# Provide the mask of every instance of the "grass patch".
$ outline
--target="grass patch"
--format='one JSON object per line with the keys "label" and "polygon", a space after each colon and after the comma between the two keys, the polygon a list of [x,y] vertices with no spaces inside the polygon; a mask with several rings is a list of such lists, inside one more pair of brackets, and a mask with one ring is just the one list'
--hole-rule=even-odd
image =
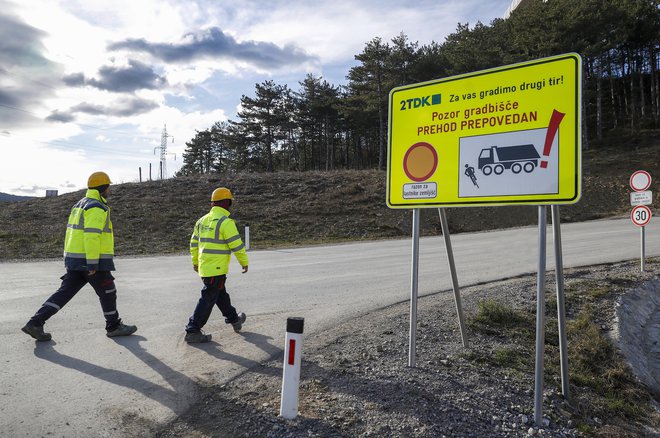
{"label": "grass patch", "polygon": [[594,322],[594,315],[591,306],[586,306],[573,321],[569,321],[567,328],[570,376],[572,383],[580,388],[577,396],[583,415],[598,416],[602,418],[623,417],[629,420],[640,420],[647,417],[651,413],[650,403],[651,395],[637,383],[631,371],[610,340],[605,337]]}
{"label": "grass patch", "polygon": [[508,307],[494,300],[490,299],[478,302],[478,309],[476,314],[468,320],[468,324],[473,330],[481,332],[488,335],[502,335],[506,336],[519,335],[533,335],[534,325],[534,317],[528,313]]}
{"label": "grass patch", "polygon": [[528,375],[533,366],[533,362],[534,358],[532,352],[521,347],[502,347],[496,348],[491,351],[472,351],[460,354],[460,357],[481,366],[487,366],[497,368],[505,369],[510,373],[521,377],[525,375]]}
{"label": "grass patch", "polygon": [[468,319],[468,326],[473,330],[487,335],[505,339],[510,345],[496,348],[491,351],[473,351],[462,356],[466,359],[477,364],[506,369],[518,373],[527,373],[533,364],[534,357],[533,352],[533,344],[535,325],[535,320],[534,316],[526,312],[512,308],[494,300],[490,299],[479,302],[477,313]]}
{"label": "grass patch", "polygon": [[[644,422],[653,414],[650,393],[638,383],[622,357],[613,344],[601,331],[592,305],[600,298],[610,293],[611,289],[598,283],[598,288],[590,281],[578,289],[585,292],[574,304],[575,317],[567,322],[567,338],[569,359],[569,377],[571,386],[573,413],[577,429],[588,435],[593,435],[593,429],[588,423],[595,417],[608,420],[609,424],[618,424],[623,427],[637,421]],[[533,373],[535,358],[535,314],[508,307],[494,300],[486,300],[478,303],[478,312],[468,320],[469,327],[485,335],[496,337],[505,344],[487,352],[475,351],[462,355],[466,360],[528,377]],[[545,385],[560,388],[560,368],[557,319],[550,316],[546,320],[545,349]],[[549,299],[548,307],[556,305],[556,300]]]}

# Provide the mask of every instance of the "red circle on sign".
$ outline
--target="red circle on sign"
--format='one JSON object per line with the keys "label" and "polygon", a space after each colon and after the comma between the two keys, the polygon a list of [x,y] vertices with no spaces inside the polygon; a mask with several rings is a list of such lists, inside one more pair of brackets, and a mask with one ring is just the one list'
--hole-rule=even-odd
{"label": "red circle on sign", "polygon": [[645,191],[651,184],[652,179],[649,173],[643,170],[638,170],[631,175],[630,180],[630,186],[633,190],[638,191]]}
{"label": "red circle on sign", "polygon": [[640,205],[633,208],[631,212],[631,219],[634,224],[640,227],[646,226],[650,220],[652,216],[652,211],[646,206]]}
{"label": "red circle on sign", "polygon": [[409,148],[404,157],[403,166],[405,172],[409,179],[418,182],[424,181],[431,177],[436,170],[438,163],[438,157],[434,147],[430,144],[425,142],[418,142]]}

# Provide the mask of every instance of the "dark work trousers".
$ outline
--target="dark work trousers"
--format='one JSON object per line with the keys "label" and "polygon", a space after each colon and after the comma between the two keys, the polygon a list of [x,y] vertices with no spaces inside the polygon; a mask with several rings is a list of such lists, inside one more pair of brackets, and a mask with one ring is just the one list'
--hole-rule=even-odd
{"label": "dark work trousers", "polygon": [[222,314],[225,318],[225,323],[232,323],[236,321],[238,317],[236,310],[231,304],[230,297],[225,288],[226,274],[219,276],[202,278],[204,285],[201,291],[201,297],[186,327],[186,332],[199,332],[207,322],[215,304],[219,308]]}
{"label": "dark work trousers", "polygon": [[43,326],[45,322],[63,307],[88,283],[92,286],[99,298],[106,322],[106,330],[113,330],[119,325],[120,321],[118,312],[116,308],[116,289],[113,277],[109,271],[98,271],[90,277],[86,271],[81,271],[67,270],[67,273],[61,277],[62,282],[60,288],[50,297],[46,301],[31,319],[28,324],[39,326]]}

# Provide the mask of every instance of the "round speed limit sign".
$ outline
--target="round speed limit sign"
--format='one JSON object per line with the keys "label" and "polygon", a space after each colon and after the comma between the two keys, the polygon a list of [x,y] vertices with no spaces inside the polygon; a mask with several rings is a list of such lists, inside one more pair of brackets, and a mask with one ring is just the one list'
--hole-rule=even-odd
{"label": "round speed limit sign", "polygon": [[651,211],[647,206],[643,205],[638,205],[633,208],[631,212],[631,219],[634,224],[640,227],[646,226],[650,220],[652,215]]}

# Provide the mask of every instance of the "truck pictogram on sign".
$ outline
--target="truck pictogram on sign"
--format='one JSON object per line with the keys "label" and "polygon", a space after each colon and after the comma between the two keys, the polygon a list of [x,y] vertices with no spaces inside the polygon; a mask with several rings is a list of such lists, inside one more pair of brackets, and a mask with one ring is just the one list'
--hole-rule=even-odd
{"label": "truck pictogram on sign", "polygon": [[494,146],[482,149],[478,161],[478,168],[482,171],[484,175],[489,175],[494,172],[497,175],[502,174],[505,169],[510,169],[514,174],[518,174],[523,171],[530,174],[538,165],[538,160],[541,158],[533,144],[526,144],[524,145],[519,145],[502,147]]}

